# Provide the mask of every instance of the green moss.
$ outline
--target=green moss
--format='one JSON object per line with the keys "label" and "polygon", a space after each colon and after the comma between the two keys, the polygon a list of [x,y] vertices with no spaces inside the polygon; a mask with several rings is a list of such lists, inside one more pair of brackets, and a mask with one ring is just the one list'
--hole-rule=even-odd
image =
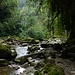
{"label": "green moss", "polygon": [[39,71],[35,71],[34,75],[44,75]]}
{"label": "green moss", "polygon": [[33,39],[32,39],[30,43],[35,44],[37,44],[41,41]]}
{"label": "green moss", "polygon": [[41,70],[35,72],[34,75],[65,75],[63,70],[60,66],[54,65],[56,66],[53,66],[49,64],[45,65],[47,66],[43,66],[45,67]]}
{"label": "green moss", "polygon": [[26,38],[22,40],[27,41],[25,42],[29,43],[34,39],[32,38]]}
{"label": "green moss", "polygon": [[52,66],[52,64],[46,64],[43,69],[44,71],[42,72],[47,73],[50,71],[50,70]]}
{"label": "green moss", "polygon": [[48,71],[48,75],[65,75],[63,69],[61,67],[57,66],[53,66],[52,68],[51,66],[49,73]]}
{"label": "green moss", "polygon": [[15,61],[16,62],[20,64],[25,64],[23,63],[27,62],[27,57],[21,56],[23,57],[16,58]]}
{"label": "green moss", "polygon": [[10,59],[11,53],[11,47],[8,45],[5,46],[5,45],[0,44],[0,58],[6,59]]}
{"label": "green moss", "polygon": [[33,52],[40,49],[39,46],[36,46],[32,45],[28,47],[28,50],[31,52]]}

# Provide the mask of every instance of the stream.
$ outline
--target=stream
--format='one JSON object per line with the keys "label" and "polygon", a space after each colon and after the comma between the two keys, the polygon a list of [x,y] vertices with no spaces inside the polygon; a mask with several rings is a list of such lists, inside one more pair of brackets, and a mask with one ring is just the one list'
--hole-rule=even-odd
{"label": "stream", "polygon": [[16,47],[17,57],[16,58],[26,55],[28,51],[27,52],[28,46],[24,47],[18,47],[20,46]]}
{"label": "stream", "polygon": [[[14,62],[10,61],[10,65],[4,67],[0,67],[0,75],[34,75],[35,70],[34,67],[29,64],[28,65],[27,63],[28,67],[24,67],[21,65],[17,64]],[[14,45],[14,49],[15,48],[17,53],[17,57],[15,58],[17,58],[27,55],[28,51],[27,52],[28,46],[22,46],[16,45],[18,46]],[[34,59],[35,63],[37,63],[41,60],[38,59]],[[40,50],[43,50],[43,48],[39,47],[41,48],[37,51],[40,52]],[[50,43],[54,44],[54,42],[56,43],[56,41],[51,41],[53,42]],[[59,39],[58,41],[60,41]]]}
{"label": "stream", "polygon": [[[0,75],[30,75],[34,75],[34,68],[31,66],[30,66],[26,68],[20,67],[22,66],[11,61],[9,62],[12,64],[4,67],[0,67]],[[26,55],[28,51],[27,52],[28,46],[22,47],[17,46],[16,48],[17,56],[16,58]],[[25,74],[23,74],[23,73],[24,73]]]}

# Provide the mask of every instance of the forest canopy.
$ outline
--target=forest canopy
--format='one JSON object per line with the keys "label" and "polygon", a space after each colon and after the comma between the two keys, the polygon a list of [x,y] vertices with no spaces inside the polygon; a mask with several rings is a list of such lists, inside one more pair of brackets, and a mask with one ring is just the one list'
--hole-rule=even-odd
{"label": "forest canopy", "polygon": [[[75,12],[75,1],[73,0],[65,0],[67,1],[63,0],[11,0],[13,1],[9,0],[1,0],[0,5],[0,12],[1,10],[0,15],[1,13],[0,18],[1,23],[0,25],[1,29],[0,27],[1,36],[3,36],[7,34],[7,36],[8,34],[9,36],[11,31],[11,35],[20,35],[21,38],[21,36],[26,37],[24,36],[36,38],[38,36],[38,37],[40,36],[40,38],[42,38],[46,36],[47,34],[47,37],[56,35],[58,34],[65,35],[67,31],[67,34],[70,34],[69,39],[74,38],[75,36],[75,34],[73,32],[75,31],[74,27],[75,28],[74,22]],[[40,28],[36,29],[38,28],[34,28],[38,26]],[[45,32],[41,32],[44,30],[46,30]],[[15,30],[13,34],[12,31],[14,30]],[[42,31],[38,31],[38,29],[40,30]],[[39,36],[38,35],[39,32],[40,35]],[[1,32],[5,31],[4,32],[4,33]],[[7,28],[6,26],[7,24]],[[30,33],[31,32],[33,33]],[[36,35],[33,35],[34,34]]]}
{"label": "forest canopy", "polygon": [[[59,18],[60,21],[58,22],[61,23],[61,27],[62,25],[65,29],[66,30],[69,32],[70,32],[70,36],[69,39],[75,38],[75,34],[72,32],[75,32],[75,0],[39,0],[41,1],[37,0],[33,0],[36,2],[40,2],[39,5],[40,8],[44,6],[43,5],[46,7],[48,7],[50,12],[49,14],[53,15],[52,16],[52,18],[50,19],[54,20],[55,18]],[[55,15],[55,16],[54,17],[54,15]]]}
{"label": "forest canopy", "polygon": [[17,6],[17,1],[15,0],[0,0],[0,21],[4,21],[6,18],[10,17],[15,10],[15,9]]}
{"label": "forest canopy", "polygon": [[[68,55],[68,53],[75,53],[75,0],[39,0],[41,1],[37,0],[33,0],[36,2],[39,2],[39,7],[40,9],[43,8],[43,7],[48,9],[49,13],[48,17],[49,19],[48,18],[49,23],[48,21],[48,27],[52,28],[50,27],[52,27],[53,35],[54,33],[54,26],[57,22],[57,26],[58,24],[60,29],[61,27],[64,28],[65,31],[66,29],[69,34],[69,37],[66,42],[66,46],[67,45],[64,51],[63,51],[61,56],[63,57],[67,57]],[[54,21],[56,21],[55,23],[54,25]],[[52,21],[51,23],[49,22]],[[49,20],[50,19],[52,20]]]}

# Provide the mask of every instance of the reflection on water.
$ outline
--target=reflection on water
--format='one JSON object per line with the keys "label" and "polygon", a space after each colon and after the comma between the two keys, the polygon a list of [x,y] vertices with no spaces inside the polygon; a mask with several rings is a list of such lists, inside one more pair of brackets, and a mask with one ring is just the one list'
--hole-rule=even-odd
{"label": "reflection on water", "polygon": [[17,58],[22,56],[26,55],[28,51],[27,52],[28,46],[25,47],[17,47],[16,50],[17,54]]}

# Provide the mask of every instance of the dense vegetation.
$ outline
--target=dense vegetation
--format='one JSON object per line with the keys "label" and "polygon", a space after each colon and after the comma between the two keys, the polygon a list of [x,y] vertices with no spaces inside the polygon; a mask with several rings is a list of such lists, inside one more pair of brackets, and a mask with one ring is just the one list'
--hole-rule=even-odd
{"label": "dense vegetation", "polygon": [[[3,37],[6,39],[0,39],[0,55],[1,61],[5,61],[4,59],[8,60],[8,61],[13,59],[14,60],[17,55],[16,51],[8,45],[15,45],[28,46],[28,54],[33,53],[35,56],[34,52],[38,52],[39,53],[43,51],[48,51],[43,53],[37,55],[41,56],[38,58],[46,59],[43,62],[44,65],[40,64],[39,64],[35,67],[41,66],[42,68],[42,69],[40,68],[37,72],[36,70],[35,75],[45,75],[43,74],[52,75],[64,75],[63,70],[63,69],[58,66],[52,65],[47,65],[47,57],[52,57],[48,59],[52,59],[51,58],[55,59],[59,57],[68,58],[73,61],[74,58],[75,60],[75,0],[0,0],[0,38],[4,38]],[[61,42],[61,40],[63,40],[62,36],[68,38],[66,42],[64,43]],[[46,48],[46,50],[45,49],[41,50],[38,49],[40,49],[38,44],[37,46],[35,45],[39,43],[42,48]],[[24,62],[25,62],[25,58],[23,57],[23,60],[21,57],[20,59],[24,61],[20,61],[21,63]],[[0,66],[4,65],[8,65],[8,63],[6,60],[7,64],[1,63],[0,62]],[[30,65],[31,66],[30,62],[26,57],[26,60]],[[63,64],[62,62],[58,61],[58,64]],[[17,61],[14,62],[18,63],[19,61],[15,60]],[[53,53],[49,53],[50,50]],[[60,42],[62,43],[57,43],[57,41]],[[34,62],[32,65],[35,65]],[[36,51],[34,50],[39,50],[39,51]],[[55,62],[54,60],[52,63]],[[53,56],[50,56],[51,55]],[[50,61],[49,62],[50,64]],[[47,49],[48,48],[48,50]]]}
{"label": "dense vegetation", "polygon": [[[66,43],[71,47],[73,44],[74,46],[75,40],[75,20],[74,22],[75,16],[75,0],[39,0],[41,1],[37,0],[11,0],[13,1],[9,0],[1,0],[0,3],[0,34],[1,38],[3,36],[14,36],[14,35],[19,37],[22,38],[27,38],[29,37],[37,39],[43,39],[59,35],[64,35],[68,34],[69,36],[69,37]],[[74,51],[74,47],[72,47],[72,51],[73,49]],[[67,49],[70,50],[71,48]]]}
{"label": "dense vegetation", "polygon": [[[1,0],[0,5],[0,36],[6,36],[11,35],[15,35],[16,34],[17,36],[20,31],[20,27],[21,27],[19,23],[19,17],[18,13],[19,11],[17,9],[17,2],[16,0],[11,0],[13,1],[9,0]],[[16,9],[18,11],[17,13],[16,11]]]}
{"label": "dense vegetation", "polygon": [[10,0],[1,0],[0,3],[0,22],[4,22],[3,21],[11,16],[15,10],[15,8],[17,5],[17,1],[13,0],[12,1]]}
{"label": "dense vegetation", "polygon": [[6,36],[14,36],[14,35],[18,36],[18,34],[20,38],[31,37],[32,38],[39,39],[43,38],[41,39],[49,37],[49,33],[47,29],[43,26],[43,22],[42,24],[40,17],[41,19],[40,15],[38,16],[39,15],[35,15],[37,14],[36,10],[38,5],[37,6],[34,2],[30,2],[25,0],[26,1],[22,0],[17,0],[19,1],[11,0],[13,1],[9,0],[3,1],[5,0],[1,1],[1,5],[0,6],[1,10],[0,15],[0,35],[1,37]]}
{"label": "dense vegetation", "polygon": [[[43,39],[51,37],[55,35],[63,35],[65,34],[65,29],[58,24],[59,20],[58,18],[55,18],[55,21],[50,10],[48,9],[51,9],[47,7],[49,7],[47,4],[47,2],[45,3],[40,7],[39,3],[40,4],[41,4],[40,1],[36,2],[28,0],[15,0],[17,1],[13,0],[12,1],[10,0],[2,0],[1,2],[0,9],[1,7],[0,18],[0,35],[1,37],[6,36],[19,36],[21,38],[27,38],[29,37],[37,39]],[[62,32],[63,30],[64,32]],[[54,20],[51,20],[52,19]]]}
{"label": "dense vegetation", "polygon": [[[40,6],[42,7],[44,5],[48,5],[49,10],[51,15],[52,15],[53,18],[52,19],[51,17],[52,21],[57,18],[59,18],[59,25],[60,23],[62,27],[63,26],[65,29],[66,30],[69,32],[70,32],[70,36],[69,39],[73,39],[75,34],[73,33],[75,29],[75,25],[73,24],[75,24],[74,20],[75,14],[75,0],[65,0],[67,1],[63,0],[59,1],[61,0],[56,1],[58,0],[40,0]],[[34,0],[37,1],[39,0]]]}

